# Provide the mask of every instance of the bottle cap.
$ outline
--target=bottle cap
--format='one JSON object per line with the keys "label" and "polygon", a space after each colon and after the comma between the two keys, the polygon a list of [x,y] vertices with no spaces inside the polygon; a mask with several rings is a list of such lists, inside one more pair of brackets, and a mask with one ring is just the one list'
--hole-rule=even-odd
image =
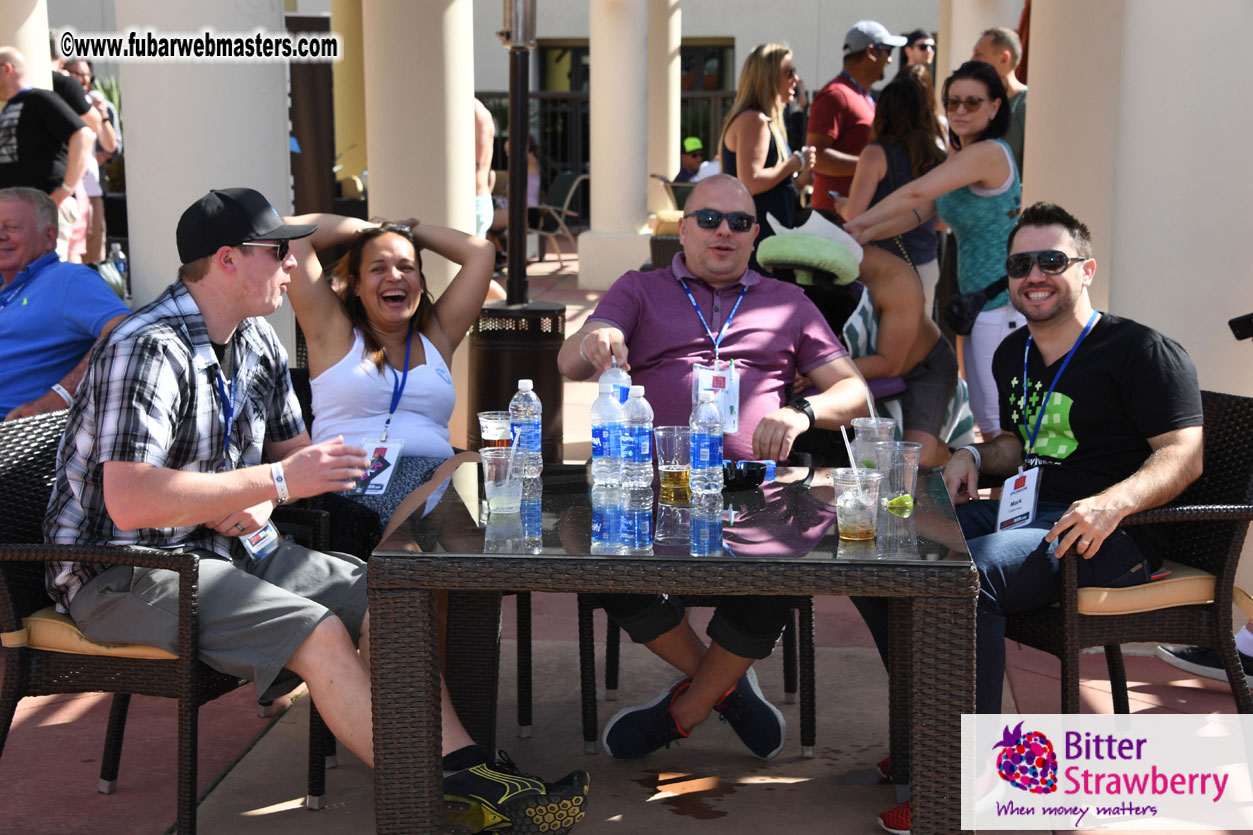
{"label": "bottle cap", "polygon": [[640,385],[631,385],[629,392],[630,397],[637,397],[635,396],[643,397],[645,392],[644,386]]}
{"label": "bottle cap", "polygon": [[613,390],[613,383],[609,381],[601,381],[598,385],[599,394],[611,394]]}
{"label": "bottle cap", "polygon": [[528,391],[533,390],[533,381],[530,379],[520,379],[518,382],[518,389],[521,391]]}

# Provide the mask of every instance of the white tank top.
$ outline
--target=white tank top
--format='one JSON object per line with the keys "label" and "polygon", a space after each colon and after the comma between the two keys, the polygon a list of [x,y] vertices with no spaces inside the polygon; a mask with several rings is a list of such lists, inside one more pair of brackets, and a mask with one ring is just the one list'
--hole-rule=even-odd
{"label": "white tank top", "polygon": [[[312,438],[315,443],[342,435],[346,443],[357,444],[378,441],[388,416],[393,390],[393,374],[403,374],[386,364],[381,372],[366,354],[364,340],[360,332],[354,328],[354,344],[339,362],[311,380],[313,419]],[[453,380],[438,350],[424,335],[420,335],[427,362],[410,369],[402,397],[388,430],[388,440],[404,440],[403,455],[443,458],[453,455],[448,427],[455,401]]]}

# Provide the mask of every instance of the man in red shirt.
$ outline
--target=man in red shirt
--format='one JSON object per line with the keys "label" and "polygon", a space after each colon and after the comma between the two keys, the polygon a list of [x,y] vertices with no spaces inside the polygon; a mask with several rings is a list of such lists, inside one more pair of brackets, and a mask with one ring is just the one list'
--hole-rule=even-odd
{"label": "man in red shirt", "polygon": [[857,22],[847,33],[844,44],[843,71],[820,91],[813,101],[805,143],[817,147],[817,161],[814,169],[812,207],[835,211],[836,207],[830,191],[847,197],[859,155],[868,141],[875,113],[875,103],[868,89],[881,79],[892,60],[892,48],[905,45],[907,39],[892,34],[879,22],[866,20]]}

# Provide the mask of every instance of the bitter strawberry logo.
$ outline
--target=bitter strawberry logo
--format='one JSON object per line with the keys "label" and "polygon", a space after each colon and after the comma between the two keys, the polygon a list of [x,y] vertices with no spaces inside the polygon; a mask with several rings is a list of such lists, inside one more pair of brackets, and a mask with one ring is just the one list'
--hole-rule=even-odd
{"label": "bitter strawberry logo", "polygon": [[1036,794],[1047,794],[1057,791],[1057,759],[1053,745],[1044,734],[1037,731],[1022,733],[1023,721],[1011,731],[1006,725],[1003,731],[1003,739],[993,748],[1003,748],[997,758],[997,772],[1003,780],[1024,791]]}

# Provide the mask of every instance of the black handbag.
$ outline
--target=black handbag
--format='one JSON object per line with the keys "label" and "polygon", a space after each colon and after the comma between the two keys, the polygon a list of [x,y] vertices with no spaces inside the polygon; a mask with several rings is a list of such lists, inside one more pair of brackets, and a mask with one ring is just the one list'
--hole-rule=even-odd
{"label": "black handbag", "polygon": [[1008,286],[1008,278],[1004,276],[984,288],[970,293],[955,295],[946,302],[941,311],[943,317],[949,328],[958,334],[967,335],[971,333],[977,316],[989,300],[1006,290]]}

